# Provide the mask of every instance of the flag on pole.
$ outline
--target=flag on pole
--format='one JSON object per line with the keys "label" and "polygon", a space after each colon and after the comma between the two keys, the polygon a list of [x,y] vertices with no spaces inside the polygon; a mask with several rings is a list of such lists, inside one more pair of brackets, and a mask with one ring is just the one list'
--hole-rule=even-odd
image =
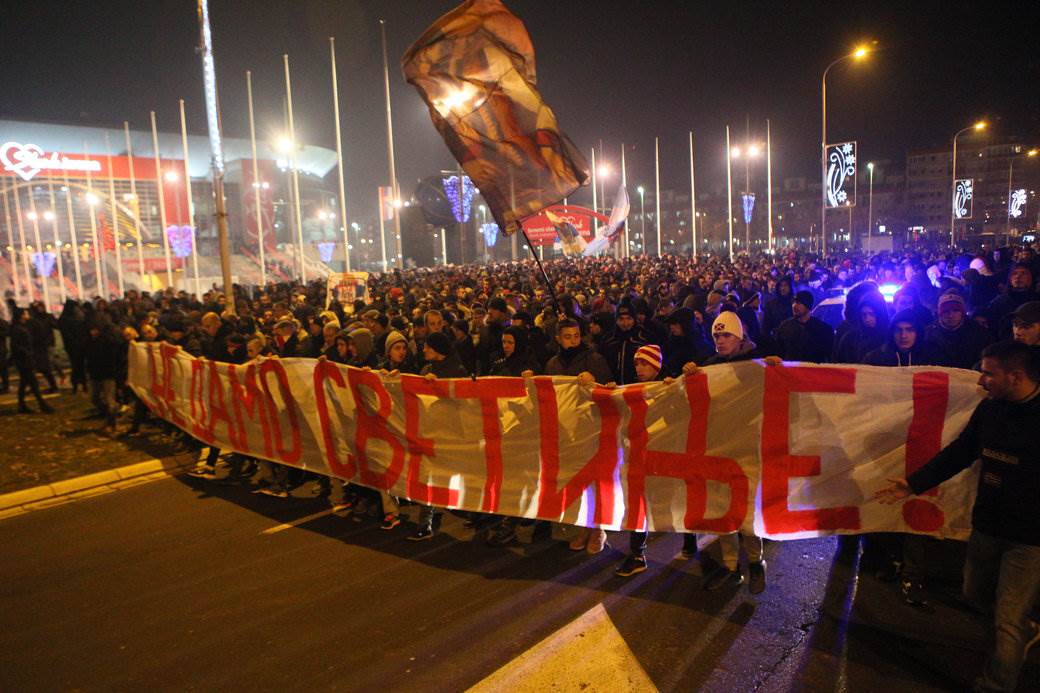
{"label": "flag on pole", "polygon": [[596,231],[595,238],[585,247],[583,254],[587,256],[597,255],[603,252],[618,239],[625,227],[626,220],[630,210],[630,201],[624,184],[620,184],[616,195],[609,219],[606,225],[599,227]]}
{"label": "flag on pole", "polygon": [[107,251],[114,251],[116,246],[116,240],[112,229],[107,222],[107,218],[103,212],[98,212],[98,218],[101,234],[103,249]]}
{"label": "flag on pole", "polygon": [[391,186],[379,186],[378,190],[380,211],[383,221],[392,221],[395,213],[394,200]]}
{"label": "flag on pole", "polygon": [[456,159],[481,193],[503,234],[509,235],[521,229],[520,220],[564,199],[589,180],[588,164],[567,136],[559,130],[553,111],[542,100],[536,88],[534,49],[523,23],[497,0],[469,0],[439,19],[407,50],[401,62],[406,79],[417,88],[427,105],[433,122]]}
{"label": "flag on pole", "polygon": [[544,214],[554,227],[560,240],[564,254],[570,256],[581,255],[586,247],[586,241],[582,237],[573,224],[550,211],[546,210]]}

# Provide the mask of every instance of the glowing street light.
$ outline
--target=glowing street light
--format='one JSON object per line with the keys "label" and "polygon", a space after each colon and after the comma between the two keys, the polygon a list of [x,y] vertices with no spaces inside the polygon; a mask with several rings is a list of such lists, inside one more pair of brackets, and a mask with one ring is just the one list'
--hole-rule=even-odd
{"label": "glowing street light", "polygon": [[54,212],[50,210],[46,210],[43,214],[43,219],[49,222],[54,222],[55,218]]}
{"label": "glowing street light", "polygon": [[831,62],[824,70],[821,81],[822,121],[821,154],[821,236],[822,242],[821,247],[822,253],[826,254],[826,220],[827,202],[826,198],[827,190],[826,180],[827,172],[827,111],[826,80],[829,70],[836,65],[849,59],[860,62],[876,49],[876,42],[869,44],[862,44],[858,46],[850,53]]}
{"label": "glowing street light", "polygon": [[293,139],[287,136],[281,136],[276,140],[275,145],[276,150],[286,155],[290,154],[296,150],[297,146]]}
{"label": "glowing street light", "polygon": [[179,179],[179,175],[176,171],[172,170],[167,170],[163,176],[166,182],[173,183],[177,182]]}
{"label": "glowing street light", "polygon": [[31,211],[26,214],[27,219],[30,221],[35,221],[39,218],[37,212],[33,211]]}
{"label": "glowing street light", "polygon": [[950,217],[951,225],[950,233],[951,241],[951,247],[956,245],[955,227],[956,215],[956,183],[957,175],[956,171],[957,161],[957,140],[960,135],[970,131],[974,131],[978,132],[984,130],[989,124],[984,120],[979,120],[972,125],[964,128],[955,133],[953,140],[951,183]]}
{"label": "glowing street light", "polygon": [[91,206],[96,206],[100,203],[100,198],[96,194],[92,192],[87,192],[84,197],[87,204]]}

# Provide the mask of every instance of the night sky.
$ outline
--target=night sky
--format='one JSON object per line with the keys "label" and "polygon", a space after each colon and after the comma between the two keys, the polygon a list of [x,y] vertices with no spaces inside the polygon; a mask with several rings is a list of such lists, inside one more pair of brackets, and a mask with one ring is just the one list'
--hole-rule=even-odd
{"label": "night sky", "polygon": [[[662,188],[688,188],[687,131],[695,133],[700,189],[720,189],[725,185],[724,126],[731,123],[740,142],[749,116],[754,140],[764,140],[765,118],[773,120],[774,176],[812,176],[817,169],[820,120],[820,75],[825,66],[864,39],[876,40],[883,49],[862,64],[837,66],[828,77],[829,140],[857,139],[862,159],[893,159],[901,169],[906,150],[948,144],[953,132],[984,115],[993,121],[993,135],[1021,135],[1030,144],[1040,143],[1040,57],[1036,47],[1040,22],[1024,3],[899,2],[895,3],[638,2],[509,0],[506,5],[526,23],[535,45],[540,90],[569,136],[586,153],[601,140],[616,163],[621,142],[636,146],[630,154],[629,183],[653,186],[653,137],[662,137]],[[315,0],[235,2],[212,0],[211,15],[225,136],[248,137],[244,71],[253,70],[259,135],[273,139],[282,129],[282,53],[290,54],[298,139],[334,148],[327,37],[336,35],[347,164],[348,210],[374,217],[375,187],[387,178],[378,19],[387,19],[398,169],[403,191],[410,192],[417,178],[453,164],[416,92],[401,77],[399,57],[430,23],[457,3],[439,0]],[[201,69],[195,50],[198,35],[195,4],[189,0],[70,2],[4,2],[0,17],[4,29],[0,118],[115,126],[125,119],[145,130],[149,110],[156,109],[162,131],[177,131],[177,98],[188,101],[189,130],[204,135]]]}

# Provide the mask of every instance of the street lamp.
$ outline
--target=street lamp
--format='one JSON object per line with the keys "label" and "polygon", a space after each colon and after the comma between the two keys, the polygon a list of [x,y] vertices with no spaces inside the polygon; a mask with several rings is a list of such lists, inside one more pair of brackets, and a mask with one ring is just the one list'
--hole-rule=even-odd
{"label": "street lamp", "polygon": [[644,200],[645,190],[644,186],[639,186],[636,188],[640,198],[641,218],[641,238],[644,245],[646,241],[645,226],[645,211]]}
{"label": "street lamp", "polygon": [[[1010,238],[1011,208],[1011,199],[1013,187],[1012,183],[1013,175],[1013,168],[1015,157],[1011,156],[1009,160],[1008,192],[1006,199],[1007,210],[1006,219],[1006,236]],[[1025,156],[1030,158],[1035,157],[1040,154],[1040,150],[1034,148],[1025,152]]]}
{"label": "street lamp", "polygon": [[[745,165],[745,195],[750,195],[750,160],[761,155],[761,146],[756,143],[749,143],[742,148],[739,146],[730,147],[730,156],[734,159],[738,159],[743,158]],[[750,236],[750,217],[745,213],[745,238],[746,250],[750,252],[751,243]]]}
{"label": "street lamp", "polygon": [[821,158],[821,215],[822,253],[826,255],[826,214],[827,206],[826,201],[827,188],[826,181],[827,163],[826,159],[827,139],[827,110],[826,81],[829,70],[836,65],[847,60],[862,61],[875,49],[874,44],[857,46],[852,52],[833,61],[824,70],[821,82],[822,121]]}
{"label": "street lamp", "polygon": [[973,131],[983,131],[987,126],[986,121],[980,120],[970,126],[961,129],[954,135],[953,140],[951,183],[951,191],[950,214],[951,227],[950,231],[951,241],[951,246],[955,247],[956,243],[955,231],[956,209],[956,175],[957,153],[957,140],[960,135],[966,132]]}
{"label": "street lamp", "polygon": [[873,184],[874,162],[868,162],[867,166],[869,174],[868,214],[868,253],[871,249],[872,237],[872,192]]}

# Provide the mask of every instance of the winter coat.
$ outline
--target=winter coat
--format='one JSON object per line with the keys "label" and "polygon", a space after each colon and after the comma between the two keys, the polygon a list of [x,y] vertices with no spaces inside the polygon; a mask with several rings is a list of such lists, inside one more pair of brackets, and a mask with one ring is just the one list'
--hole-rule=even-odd
{"label": "winter coat", "polygon": [[925,336],[926,340],[942,348],[945,353],[949,366],[957,368],[972,369],[980,359],[982,350],[994,341],[992,335],[987,329],[971,319],[965,318],[960,327],[955,330],[948,330],[937,322],[930,325],[926,328]]}
{"label": "winter coat", "polygon": [[570,350],[561,350],[557,355],[550,358],[545,367],[545,374],[552,376],[576,376],[584,372],[592,373],[596,383],[604,385],[612,381],[613,376],[609,365],[603,356],[582,343],[578,346]]}

